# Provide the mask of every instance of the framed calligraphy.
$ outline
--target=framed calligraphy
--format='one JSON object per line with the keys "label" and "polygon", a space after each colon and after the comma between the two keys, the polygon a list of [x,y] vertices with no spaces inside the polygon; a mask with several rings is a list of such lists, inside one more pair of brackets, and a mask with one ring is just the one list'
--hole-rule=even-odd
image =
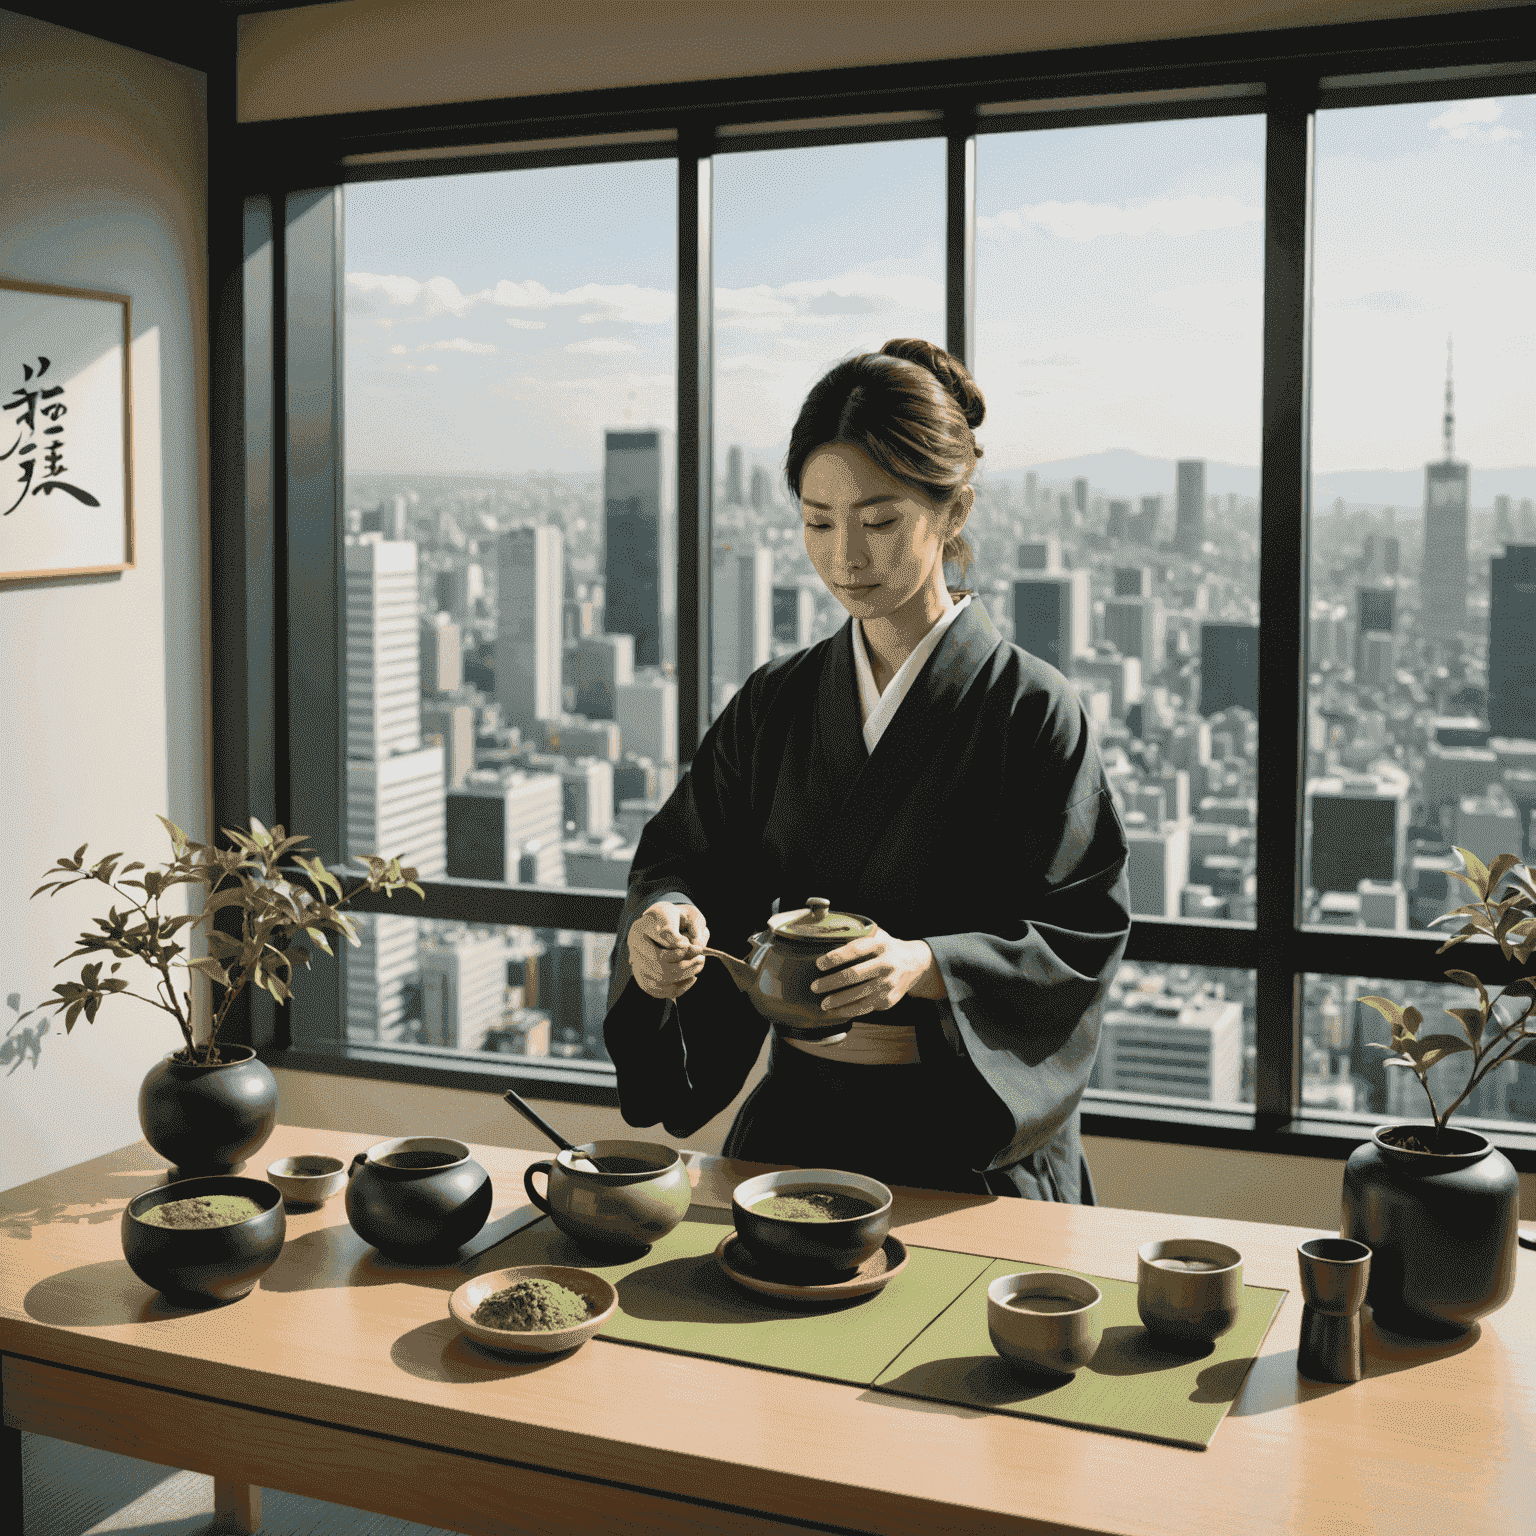
{"label": "framed calligraphy", "polygon": [[127,296],[0,278],[0,581],[118,572],[134,566],[131,466],[131,301]]}

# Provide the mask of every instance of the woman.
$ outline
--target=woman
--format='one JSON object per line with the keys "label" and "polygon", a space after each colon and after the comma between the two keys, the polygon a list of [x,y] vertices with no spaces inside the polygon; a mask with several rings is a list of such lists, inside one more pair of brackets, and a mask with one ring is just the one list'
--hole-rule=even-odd
{"label": "woman", "polygon": [[767,1026],[704,945],[742,954],[771,911],[801,908],[811,894],[876,921],[877,933],[829,953],[823,966],[857,963],[815,983],[828,1019],[850,1022],[840,1045],[773,1040],[768,1072],[740,1110],[724,1149],[730,1157],[859,1171],[892,1183],[1092,1204],[1077,1109],[1094,1060],[1103,1001],[1129,932],[1126,846],[1082,708],[1064,677],[999,636],[982,604],[945,588],[944,560],[970,561],[961,531],[972,505],[983,397],[963,365],[927,342],[904,339],[837,365],[811,390],[793,430],[786,466],[812,565],[852,618],[833,638],[757,669],[719,715],[676,791],[648,825],[637,849],[617,940],[606,1034],[626,1122],[686,1137],[732,1102],[756,1062]]}

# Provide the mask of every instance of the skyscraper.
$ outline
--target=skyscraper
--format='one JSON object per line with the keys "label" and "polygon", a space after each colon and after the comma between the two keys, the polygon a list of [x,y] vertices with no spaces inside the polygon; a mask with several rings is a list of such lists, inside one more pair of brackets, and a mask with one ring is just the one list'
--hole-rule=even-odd
{"label": "skyscraper", "polygon": [[498,609],[494,692],[505,722],[533,735],[538,721],[560,715],[563,652],[564,538],[558,526],[529,524],[505,530],[498,539]]}
{"label": "skyscraper", "polygon": [[1243,1046],[1242,1007],[1238,1001],[1211,997],[1192,999],[1152,997],[1142,1006],[1111,1009],[1103,1015],[1095,1077],[1104,1090],[1232,1103],[1239,1098]]}
{"label": "skyscraper", "polygon": [[1406,771],[1384,763],[1375,774],[1326,777],[1309,781],[1306,792],[1309,884],[1318,892],[1357,892],[1362,880],[1385,884],[1403,880],[1407,867],[1408,800],[1410,784]]}
{"label": "skyscraper", "polygon": [[1144,545],[1155,545],[1158,538],[1162,506],[1162,496],[1141,496],[1138,513],[1130,531],[1131,540]]}
{"label": "skyscraper", "polygon": [[447,869],[450,877],[512,882],[519,881],[521,856],[530,843],[537,844],[536,870],[529,876],[542,884],[563,884],[559,847],[565,818],[562,780],[555,774],[479,770],[468,775],[462,790],[447,796]]}
{"label": "skyscraper", "polygon": [[634,635],[636,663],[643,666],[675,661],[675,514],[672,455],[667,433],[659,429],[606,431],[604,475],[606,554],[606,629]]}
{"label": "skyscraper", "polygon": [[795,648],[801,648],[809,644],[815,617],[815,602],[813,590],[805,585],[773,586],[773,641]]}
{"label": "skyscraper", "polygon": [[506,1008],[507,943],[500,932],[443,926],[423,939],[420,949],[422,992],[422,1043],[467,1050],[481,1050],[487,1032],[499,1026]]}
{"label": "skyscraper", "polygon": [[1507,544],[1504,554],[1490,560],[1491,592],[1489,627],[1488,700],[1490,734],[1495,737],[1536,740],[1536,544]]}
{"label": "skyscraper", "polygon": [[574,712],[594,720],[611,720],[615,718],[617,688],[634,680],[634,638],[627,634],[606,633],[577,640],[566,662],[575,693]]}
{"label": "skyscraper", "polygon": [[420,691],[417,578],[417,545],[408,541],[386,541],[366,535],[345,545],[347,759],[374,762],[397,751],[412,750],[420,746]]}
{"label": "skyscraper", "polygon": [[1088,571],[1074,571],[1055,574],[1043,572],[1015,579],[1012,584],[1014,640],[1020,646],[1062,672],[1070,671],[1074,658],[1090,654],[1090,588]]}
{"label": "skyscraper", "polygon": [[1202,622],[1201,627],[1201,664],[1200,711],[1203,716],[1210,716],[1235,705],[1256,713],[1258,704],[1258,626],[1249,624],[1222,622]]}
{"label": "skyscraper", "polygon": [[1452,641],[1467,625],[1469,494],[1468,465],[1454,461],[1454,415],[1449,342],[1443,427],[1445,457],[1441,462],[1426,464],[1423,562],[1421,580],[1421,627],[1428,637]]}
{"label": "skyscraper", "polygon": [[756,668],[766,663],[770,654],[773,614],[772,559],[770,551],[762,547],[742,549],[739,545],[720,545],[714,549],[711,591],[712,620],[711,637],[713,681],[739,687]]}
{"label": "skyscraper", "polygon": [[1200,553],[1204,540],[1206,497],[1206,465],[1204,460],[1182,460],[1177,462],[1177,498],[1175,546],[1180,553],[1193,557]]}
{"label": "skyscraper", "polygon": [[731,445],[727,452],[727,461],[724,491],[724,504],[730,506],[745,506],[745,499],[743,477],[743,455],[739,445]]}

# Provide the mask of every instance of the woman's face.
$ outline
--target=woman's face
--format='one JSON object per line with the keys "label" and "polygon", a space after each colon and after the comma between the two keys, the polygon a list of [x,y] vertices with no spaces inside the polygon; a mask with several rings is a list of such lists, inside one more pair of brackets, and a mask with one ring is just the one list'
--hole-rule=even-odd
{"label": "woman's face", "polygon": [[942,587],[942,550],[945,539],[963,525],[970,496],[962,491],[955,516],[948,516],[923,497],[884,472],[860,449],[848,444],[829,444],[812,452],[803,467],[800,493],[806,549],[817,574],[851,615],[864,621],[889,616],[929,586]]}

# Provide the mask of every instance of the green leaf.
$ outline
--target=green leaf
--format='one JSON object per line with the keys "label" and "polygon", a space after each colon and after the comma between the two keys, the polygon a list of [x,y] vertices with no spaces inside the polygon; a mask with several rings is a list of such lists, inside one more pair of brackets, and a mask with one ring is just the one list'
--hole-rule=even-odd
{"label": "green leaf", "polygon": [[1418,1060],[1421,1068],[1426,1069],[1449,1056],[1470,1051],[1474,1048],[1461,1038],[1447,1034],[1436,1034],[1417,1042],[1419,1047]]}
{"label": "green leaf", "polygon": [[272,834],[257,817],[252,816],[248,819],[255,844],[259,847],[264,848],[271,846],[274,840]]}
{"label": "green leaf", "polygon": [[1484,1009],[1488,1004],[1488,995],[1482,981],[1472,972],[1459,969],[1447,969],[1444,973],[1447,979],[1470,990],[1475,990]]}
{"label": "green leaf", "polygon": [[187,969],[197,971],[213,982],[227,989],[230,985],[228,974],[218,960],[211,957],[200,957],[183,962]]}
{"label": "green leaf", "polygon": [[1460,1022],[1469,1042],[1474,1047],[1482,1036],[1485,1026],[1485,1015],[1480,1009],[1468,1008],[1445,1009],[1444,1012]]}
{"label": "green leaf", "polygon": [[[83,843],[75,852],[72,859],[67,863],[67,867],[77,870],[82,868],[84,858],[88,845]],[[60,860],[61,864],[67,861]]]}
{"label": "green leaf", "polygon": [[1505,1059],[1536,1066],[1536,1037],[1532,1037],[1526,1044]]}
{"label": "green leaf", "polygon": [[1506,853],[1496,857],[1492,864],[1488,866],[1488,885],[1490,891],[1496,891],[1502,878],[1513,869],[1520,866],[1522,861],[1517,855]]}
{"label": "green leaf", "polygon": [[1486,899],[1489,888],[1489,869],[1478,856],[1470,850],[1457,846],[1453,849],[1461,858],[1468,874],[1476,882],[1473,886],[1482,898]]}
{"label": "green leaf", "polygon": [[1423,1015],[1415,1006],[1408,1006],[1403,1011],[1401,1030],[1405,1036],[1416,1037],[1419,1026],[1423,1023]]}
{"label": "green leaf", "polygon": [[175,824],[165,817],[156,813],[158,818],[170,836],[175,850],[179,855],[188,845],[187,835]]}
{"label": "green leaf", "polygon": [[1374,996],[1367,996],[1359,998],[1359,1002],[1373,1008],[1387,1020],[1396,1034],[1400,1027],[1404,1011],[1401,1006],[1384,997]]}

